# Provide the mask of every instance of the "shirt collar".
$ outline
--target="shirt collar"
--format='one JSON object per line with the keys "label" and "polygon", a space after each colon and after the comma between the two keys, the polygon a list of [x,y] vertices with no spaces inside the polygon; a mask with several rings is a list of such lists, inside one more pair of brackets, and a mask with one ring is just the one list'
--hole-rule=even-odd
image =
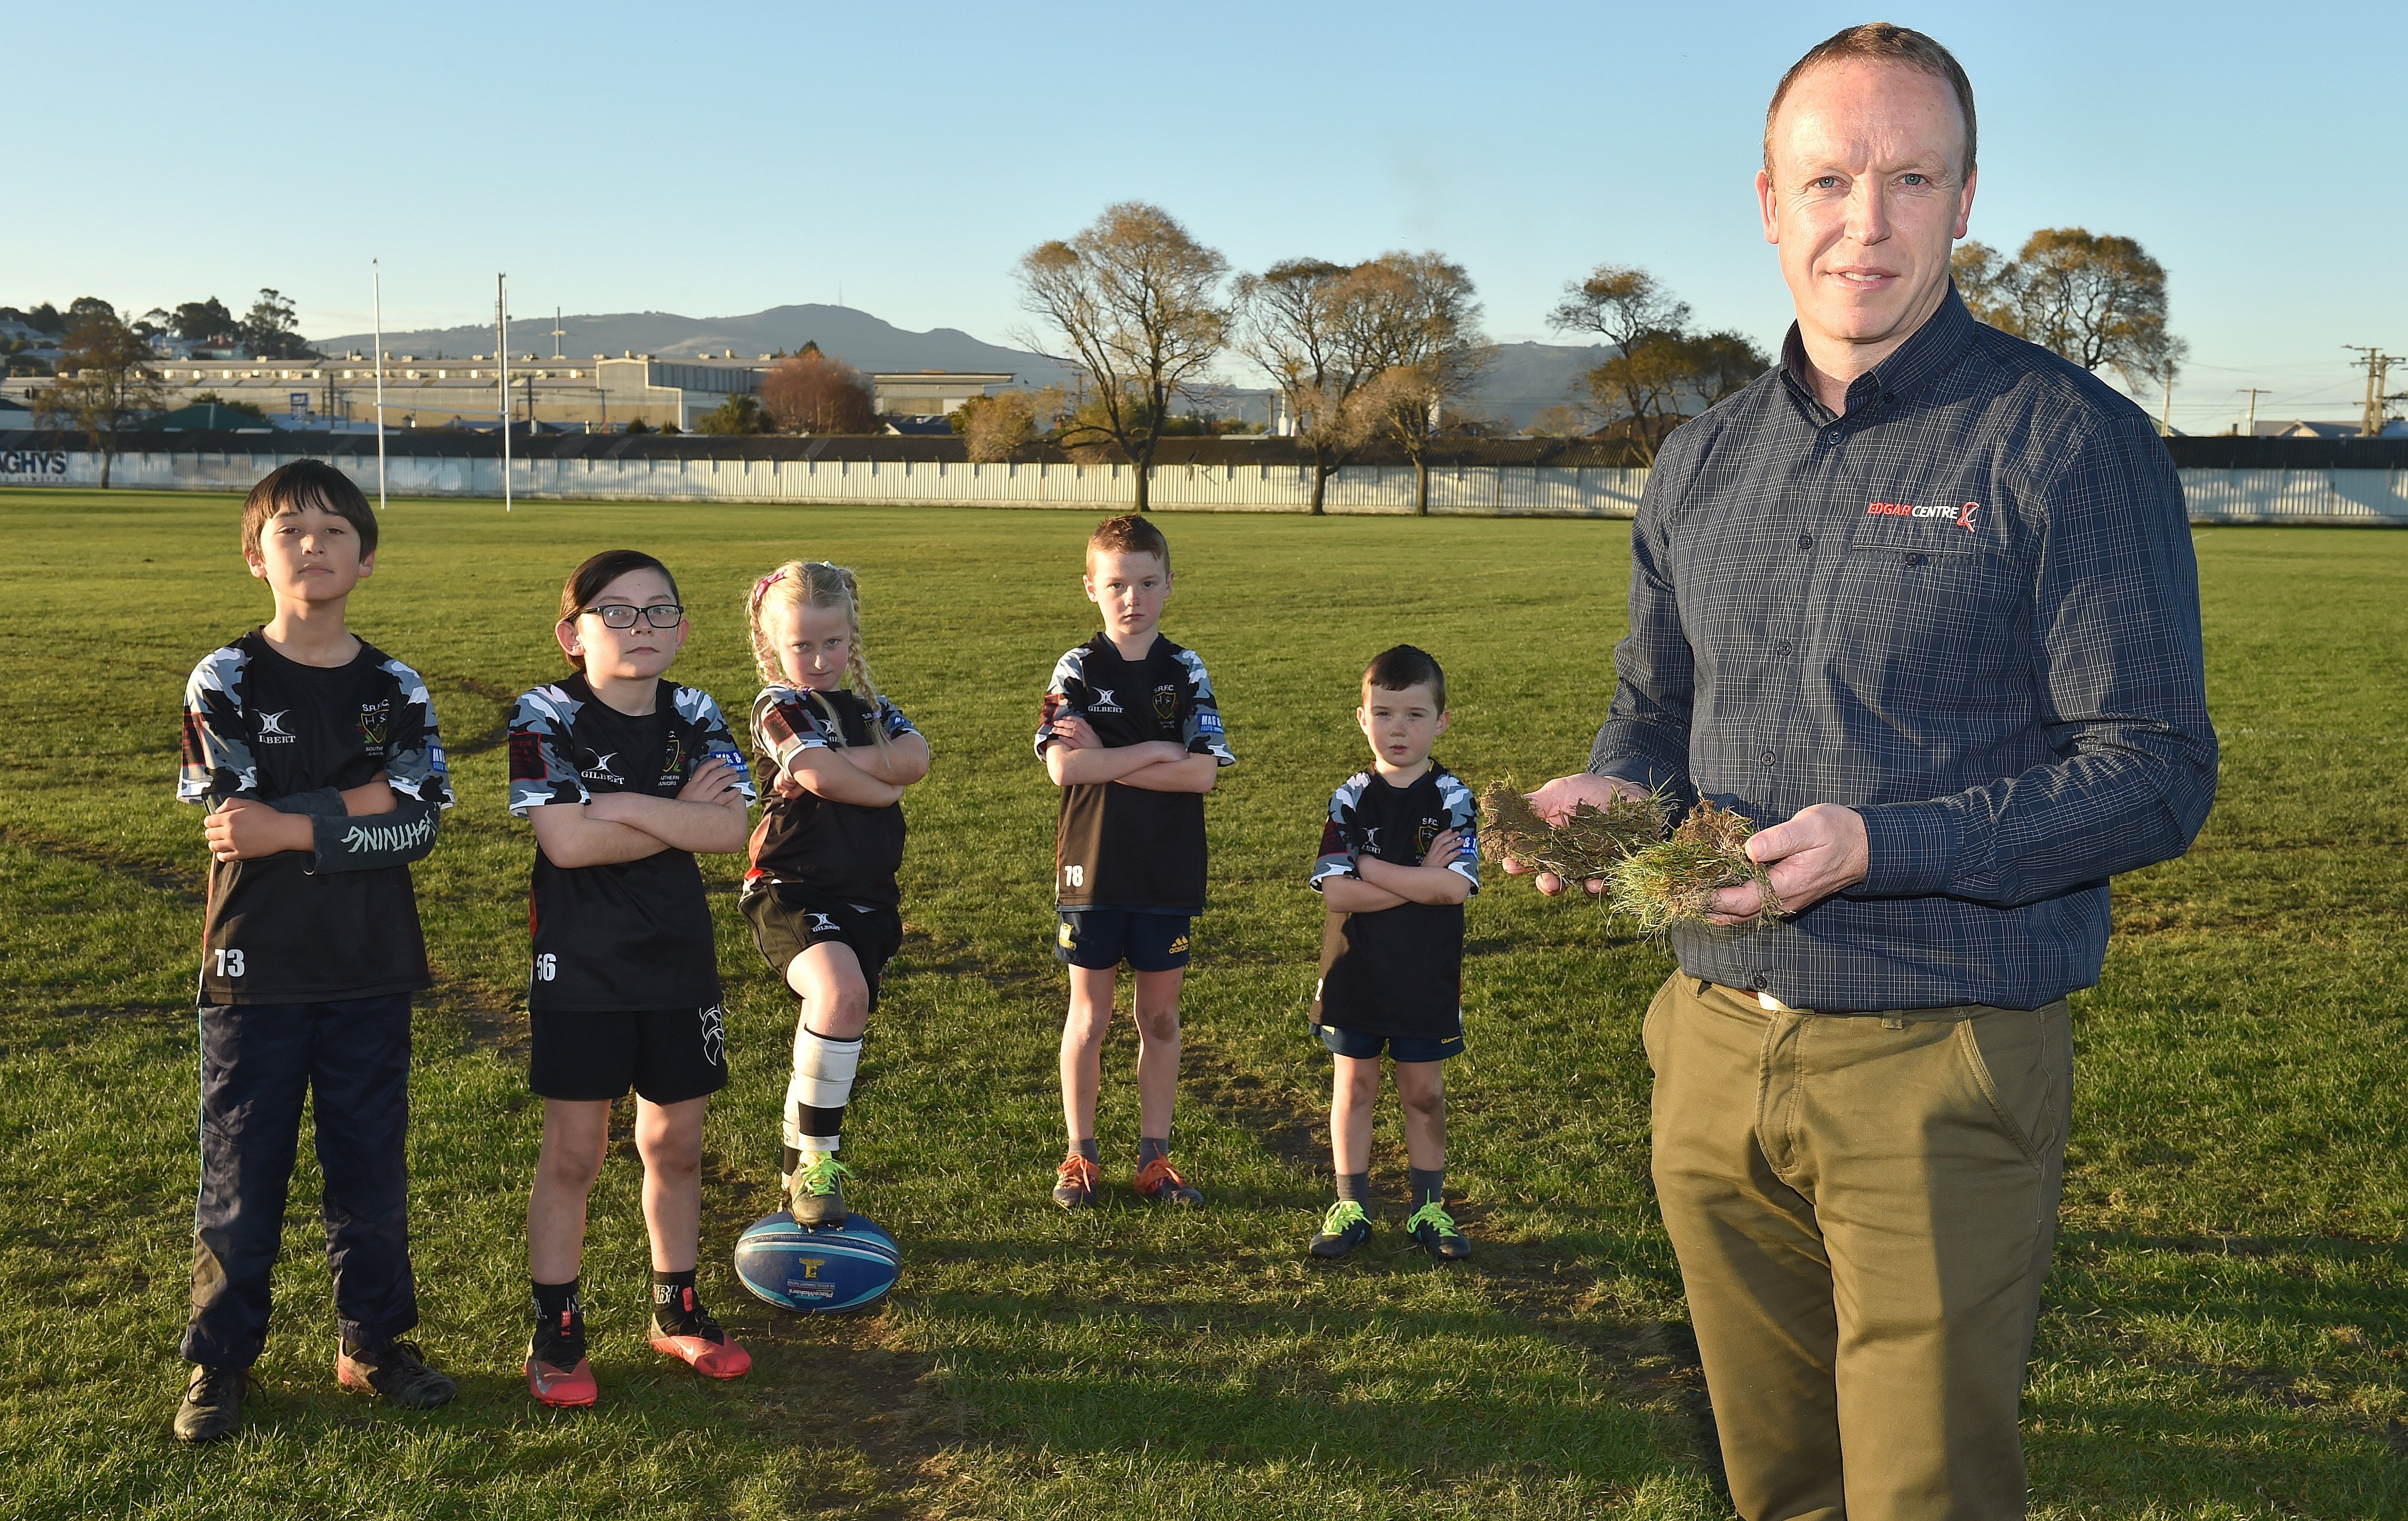
{"label": "shirt collar", "polygon": [[[1846,396],[1848,416],[1870,415],[1875,402],[1894,402],[1921,388],[1954,363],[1971,338],[1975,323],[1951,281],[1939,307],[1899,348],[1870,371],[1851,382]],[[1798,325],[1793,321],[1783,345],[1782,372],[1788,390],[1818,422],[1828,422],[1833,416],[1816,396]]]}

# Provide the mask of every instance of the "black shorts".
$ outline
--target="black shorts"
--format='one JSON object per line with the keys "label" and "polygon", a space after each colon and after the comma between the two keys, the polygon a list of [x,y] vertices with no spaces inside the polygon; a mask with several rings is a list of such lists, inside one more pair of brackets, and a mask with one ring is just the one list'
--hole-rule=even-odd
{"label": "black shorts", "polygon": [[1310,1028],[1334,1056],[1356,1059],[1375,1059],[1384,1052],[1399,1063],[1441,1061],[1463,1054],[1467,1045],[1460,1034],[1444,1038],[1375,1034],[1311,1024]]}
{"label": "black shorts", "polygon": [[832,943],[849,945],[858,961],[867,986],[869,1010],[878,1008],[882,971],[899,948],[903,931],[898,910],[892,906],[848,903],[816,892],[801,884],[765,882],[752,888],[741,898],[739,907],[752,929],[757,947],[782,982],[794,959],[814,944]]}
{"label": "black shorts", "polygon": [[1060,909],[1055,947],[1057,957],[1066,963],[1090,969],[1114,969],[1125,960],[1134,972],[1157,972],[1184,968],[1190,960],[1190,915],[1106,908]]}
{"label": "black shorts", "polygon": [[545,1099],[578,1102],[614,1101],[630,1089],[657,1105],[678,1102],[716,1092],[728,1083],[723,1009],[715,1002],[697,1008],[607,1012],[531,1010],[530,1088]]}

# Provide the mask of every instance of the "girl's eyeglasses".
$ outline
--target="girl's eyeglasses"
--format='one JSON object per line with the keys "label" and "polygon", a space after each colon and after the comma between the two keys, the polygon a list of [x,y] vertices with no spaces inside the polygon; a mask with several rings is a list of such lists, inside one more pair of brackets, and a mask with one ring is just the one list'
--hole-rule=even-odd
{"label": "girl's eyeglasses", "polygon": [[676,604],[652,605],[640,608],[625,604],[614,604],[588,607],[583,611],[601,618],[607,628],[621,631],[634,629],[640,618],[654,629],[665,630],[675,628],[682,619],[682,607]]}

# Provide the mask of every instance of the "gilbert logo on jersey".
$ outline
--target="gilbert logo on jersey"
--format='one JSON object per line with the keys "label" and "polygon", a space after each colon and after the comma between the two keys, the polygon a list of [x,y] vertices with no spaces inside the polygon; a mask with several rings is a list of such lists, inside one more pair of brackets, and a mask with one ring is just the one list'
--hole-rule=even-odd
{"label": "gilbert logo on jersey", "polygon": [[1116,703],[1114,690],[1111,689],[1095,689],[1092,699],[1086,705],[1089,711],[1096,713],[1120,714],[1125,710]]}
{"label": "gilbert logo on jersey", "polygon": [[580,771],[580,778],[590,781],[602,781],[624,785],[624,779],[611,768],[617,752],[601,752],[587,750],[588,760]]}
{"label": "gilbert logo on jersey", "polygon": [[258,741],[264,745],[297,743],[297,737],[283,727],[284,720],[291,709],[273,712],[258,712],[257,717],[259,721]]}

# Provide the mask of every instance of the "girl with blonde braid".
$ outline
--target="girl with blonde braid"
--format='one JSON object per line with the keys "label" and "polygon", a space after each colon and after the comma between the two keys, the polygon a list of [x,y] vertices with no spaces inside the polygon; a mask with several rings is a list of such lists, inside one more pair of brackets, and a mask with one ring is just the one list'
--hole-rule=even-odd
{"label": "girl with blonde braid", "polygon": [[805,1227],[842,1225],[848,1215],[840,1182],[853,1174],[836,1158],[869,1013],[878,1005],[881,973],[901,943],[897,873],[907,834],[900,803],[904,789],[925,775],[931,760],[925,739],[877,689],[862,648],[856,578],[849,569],[814,561],[787,562],[756,582],[750,595],[750,637],[764,687],[752,706],[751,721],[767,807],[753,832],[740,905],[765,958],[801,999],[790,1082],[781,1116],[781,1180],[795,1220]]}

